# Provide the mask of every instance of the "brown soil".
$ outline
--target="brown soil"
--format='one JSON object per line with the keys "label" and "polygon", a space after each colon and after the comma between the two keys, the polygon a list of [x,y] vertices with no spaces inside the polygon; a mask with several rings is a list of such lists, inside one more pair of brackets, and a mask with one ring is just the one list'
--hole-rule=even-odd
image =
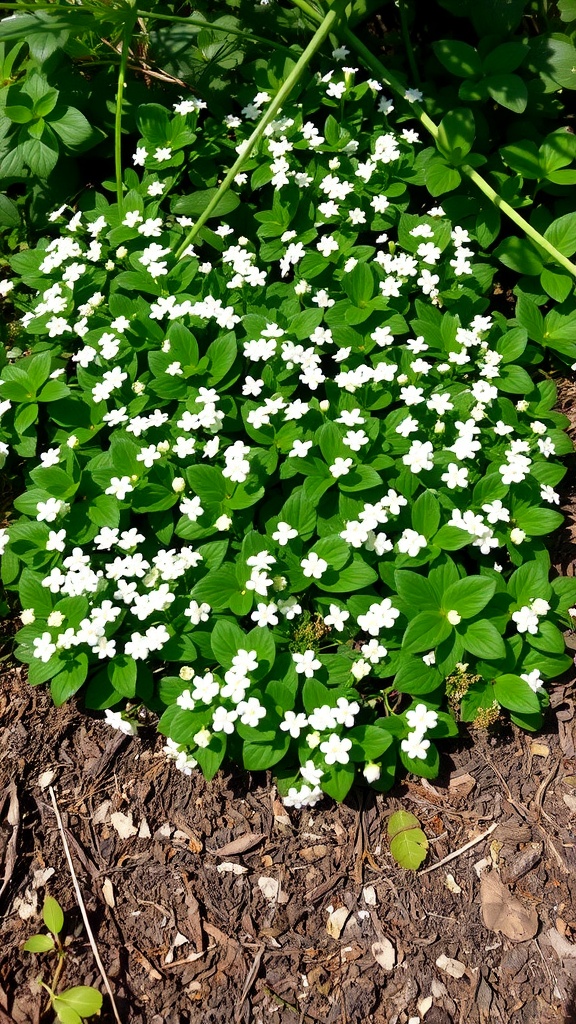
{"label": "brown soil", "polygon": [[[62,984],[92,984],[105,991],[82,924],[47,785],[52,779],[95,939],[123,1021],[137,1024],[230,1023],[403,1024],[418,1016],[428,1024],[496,1021],[546,1024],[576,1020],[573,992],[576,987],[575,837],[569,823],[576,804],[576,722],[570,684],[555,690],[548,726],[536,739],[515,732],[467,737],[444,752],[445,773],[434,785],[408,778],[388,797],[358,791],[341,807],[328,800],[304,812],[285,812],[268,779],[237,772],[205,783],[200,776],[182,777],[168,765],[152,728],[144,727],[136,741],[119,735],[72,703],[54,711],[44,690],[29,689],[16,669],[5,672],[0,693],[0,785],[5,799],[0,829],[0,859],[8,882],[2,898],[0,990],[0,1024],[39,1022],[43,1002],[35,980],[40,972],[49,981],[49,957],[22,952],[22,941],[42,927],[39,912],[21,918],[48,890],[66,910],[67,953]],[[483,924],[477,861],[491,859],[516,899],[539,916],[537,937],[516,943]],[[400,806],[418,815],[430,841],[429,867],[498,823],[491,835],[438,870],[420,875],[400,870],[391,858],[386,837],[387,817]],[[392,942],[396,963],[389,971],[374,959],[383,938]],[[350,912],[337,939],[328,933],[329,907]],[[463,976],[456,979],[436,965],[442,955],[460,961]],[[263,878],[279,882],[275,900],[262,894]],[[131,823],[138,832],[121,839],[115,825]],[[105,997],[102,1021],[113,1021],[109,999]],[[188,940],[168,956],[178,933]],[[44,887],[39,871],[55,869]],[[422,1000],[430,996],[433,1004],[423,1017]],[[450,873],[462,892],[446,886]]]}

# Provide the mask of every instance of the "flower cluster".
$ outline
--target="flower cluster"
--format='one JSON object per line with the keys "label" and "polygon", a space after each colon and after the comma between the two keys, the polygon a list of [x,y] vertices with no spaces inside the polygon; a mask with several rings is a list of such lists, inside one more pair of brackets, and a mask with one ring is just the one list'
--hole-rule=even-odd
{"label": "flower cluster", "polygon": [[[355,83],[351,69],[318,78],[306,103],[316,102],[324,120],[312,120],[306,105],[293,105],[268,127],[260,153],[250,156],[233,192],[226,220],[188,244],[187,195],[178,195],[170,212],[162,205],[181,164],[181,150],[204,130],[207,148],[241,149],[268,94],[243,99],[242,115],[218,124],[194,101],[179,102],[172,119],[154,121],[155,107],[143,109],[139,139],[122,211],[99,196],[93,209],[59,217],[61,235],[12,260],[32,353],[3,369],[0,396],[5,457],[12,447],[32,461],[23,494],[14,502],[22,517],[0,533],[5,582],[19,589],[23,611],[17,656],[28,663],[31,683],[49,681],[58,703],[87,683],[88,706],[110,709],[127,700],[167,707],[159,722],[167,756],[187,773],[197,765],[211,778],[226,754],[255,770],[275,766],[290,805],[313,804],[323,792],[342,799],[358,775],[381,789],[392,785],[397,756],[407,768],[431,776],[438,770],[434,738],[453,735],[456,727],[444,704],[443,682],[466,652],[482,682],[466,694],[461,717],[470,717],[494,698],[524,725],[535,728],[546,695],[541,683],[565,667],[560,629],[575,592],[548,580],[547,556],[539,538],[561,522],[555,488],[565,472],[556,457],[570,450],[549,382],[535,384],[522,366],[527,332],[486,311],[472,225],[453,224],[440,206],[418,215],[408,212],[406,185],[413,173],[417,137],[390,127],[377,82]],[[49,438],[37,453],[32,427],[39,403],[49,403]],[[157,693],[148,661],[169,667]],[[339,125],[329,110],[342,102],[350,112]],[[407,695],[393,715],[390,693]],[[118,711],[107,711],[111,725],[122,727]],[[189,151],[191,174],[202,148]]]}

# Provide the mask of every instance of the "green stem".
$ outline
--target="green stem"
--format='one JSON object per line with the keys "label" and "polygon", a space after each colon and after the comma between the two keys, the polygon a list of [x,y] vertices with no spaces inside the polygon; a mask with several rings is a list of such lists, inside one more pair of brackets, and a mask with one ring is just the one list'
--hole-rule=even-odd
{"label": "green stem", "polygon": [[409,31],[406,7],[406,0],[398,0],[398,4],[400,17],[401,31],[405,49],[407,55],[413,82],[417,86],[421,85],[421,80],[412,45]]}
{"label": "green stem", "polygon": [[[567,258],[500,196],[476,170],[465,163],[457,169],[464,173],[492,203],[553,259],[573,276],[576,277],[576,265]],[[405,94],[405,87],[355,35],[347,26],[342,26],[339,33],[342,40],[362,58],[365,64],[381,78],[397,93],[404,98]],[[411,103],[412,108],[417,118],[436,141],[439,133],[439,128],[418,103]],[[310,17],[313,21],[318,22],[321,16],[306,0],[291,0],[292,3]]]}
{"label": "green stem", "polygon": [[124,25],[122,35],[122,48],[117,83],[117,87],[114,134],[115,172],[117,199],[119,213],[122,214],[123,200],[122,162],[121,144],[123,97],[130,43],[134,27],[138,16],[137,12],[133,10]]}
{"label": "green stem", "polygon": [[159,12],[155,12],[143,10],[137,10],[137,17],[159,20],[167,22],[182,23],[198,27],[205,30],[209,30],[242,38],[250,42],[256,42],[271,47],[286,50],[290,49],[285,45],[263,37],[249,33],[243,30],[210,23],[196,18],[163,14]]}
{"label": "green stem", "polygon": [[224,194],[228,191],[237,175],[249,158],[256,145],[263,135],[265,130],[298,84],[313,57],[342,15],[348,0],[337,0],[334,5],[321,21],[320,26],[276,95],[267,108],[248,140],[242,144],[242,150],[236,161],[227,173],[218,189],[186,237],[176,254],[177,260],[181,258],[217,206]]}

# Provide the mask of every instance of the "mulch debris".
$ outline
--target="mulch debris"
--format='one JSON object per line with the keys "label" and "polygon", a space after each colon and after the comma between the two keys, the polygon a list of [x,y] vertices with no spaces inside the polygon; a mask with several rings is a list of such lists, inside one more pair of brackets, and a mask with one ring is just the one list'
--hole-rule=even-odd
{"label": "mulch debris", "polygon": [[[104,990],[82,922],[49,793],[53,786],[96,943],[122,1019],[133,1024],[356,1024],[484,1024],[492,1021],[545,1024],[575,1021],[576,961],[576,835],[576,722],[571,681],[555,688],[547,727],[535,738],[510,729],[491,736],[477,732],[446,748],[443,775],[432,784],[409,776],[388,796],[357,788],[341,807],[328,800],[302,812],[286,811],[269,778],[235,771],[207,783],[198,775],[182,776],[166,760],[153,727],[144,726],[136,740],[111,731],[100,718],[89,718],[74,702],[53,710],[47,692],[30,688],[15,668],[5,671],[0,684],[0,832],[1,910],[0,1024],[38,1024],[43,1003],[35,978],[49,975],[48,958],[22,952],[22,942],[41,927],[41,906],[47,891],[65,907],[67,946],[63,985],[90,984]],[[427,870],[486,833],[484,838],[436,869],[416,874],[400,870],[390,855],[386,835],[387,818],[398,807],[414,811],[431,842]],[[101,1021],[114,1020],[106,996]]]}

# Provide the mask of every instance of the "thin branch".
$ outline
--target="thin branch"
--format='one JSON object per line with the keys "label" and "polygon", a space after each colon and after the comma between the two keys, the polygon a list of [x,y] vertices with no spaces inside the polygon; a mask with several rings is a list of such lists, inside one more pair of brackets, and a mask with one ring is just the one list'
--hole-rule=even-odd
{"label": "thin branch", "polygon": [[78,904],[97,966],[99,970],[107,992],[110,999],[113,1012],[117,1024],[123,1024],[117,1008],[112,990],[101,959],[98,950],[88,917],[72,859],[54,789],[50,786],[49,791],[62,841],[76,896]]}
{"label": "thin branch", "polygon": [[466,844],[458,850],[453,852],[437,863],[419,872],[418,875],[421,876],[436,870],[460,856],[488,837],[498,826],[498,822],[494,822],[486,831]]}

